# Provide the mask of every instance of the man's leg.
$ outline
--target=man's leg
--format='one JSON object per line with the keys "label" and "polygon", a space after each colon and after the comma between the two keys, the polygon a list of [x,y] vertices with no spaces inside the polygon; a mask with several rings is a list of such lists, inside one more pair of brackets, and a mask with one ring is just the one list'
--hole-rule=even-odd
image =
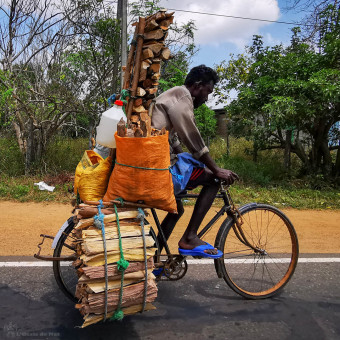
{"label": "man's leg", "polygon": [[[187,228],[184,233],[178,244],[180,248],[185,249],[192,249],[200,245],[206,244],[206,243],[197,237],[197,232],[204,218],[211,206],[214,200],[219,189],[220,185],[219,181],[216,181],[213,173],[209,169],[205,168],[203,174],[201,175],[196,183],[198,185],[203,185],[203,187],[196,202],[193,213]],[[204,252],[211,254],[218,254],[216,249],[211,250],[207,250]]]}
{"label": "man's leg", "polygon": [[[166,240],[168,240],[176,224],[184,212],[183,204],[181,200],[179,198],[177,201],[176,199],[177,206],[177,210],[178,214],[168,213],[162,222],[161,225],[162,230]],[[161,237],[159,233],[157,237],[159,243],[160,249],[161,250],[163,249],[164,245],[163,239]]]}

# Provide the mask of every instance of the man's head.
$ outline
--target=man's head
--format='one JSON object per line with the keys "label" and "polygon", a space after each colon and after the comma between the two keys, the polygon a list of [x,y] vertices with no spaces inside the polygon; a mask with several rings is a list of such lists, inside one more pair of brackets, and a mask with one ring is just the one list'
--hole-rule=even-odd
{"label": "man's head", "polygon": [[204,65],[199,65],[199,66],[192,68],[186,77],[184,85],[188,88],[193,98],[194,108],[197,108],[208,100],[208,96],[213,90],[215,84],[219,81],[217,73],[212,69]]}

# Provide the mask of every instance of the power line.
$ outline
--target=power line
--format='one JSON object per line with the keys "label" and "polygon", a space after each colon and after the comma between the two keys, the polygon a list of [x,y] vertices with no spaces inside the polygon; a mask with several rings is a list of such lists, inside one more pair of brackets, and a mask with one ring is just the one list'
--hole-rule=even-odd
{"label": "power line", "polygon": [[312,25],[298,23],[292,22],[278,21],[266,19],[252,18],[246,17],[236,16],[221,14],[212,13],[193,11],[177,9],[173,9],[169,8],[168,10],[170,10],[178,12],[184,12],[198,14],[213,16],[223,17],[230,18],[246,20],[257,21],[267,22],[274,23],[291,25],[304,26],[310,26]]}

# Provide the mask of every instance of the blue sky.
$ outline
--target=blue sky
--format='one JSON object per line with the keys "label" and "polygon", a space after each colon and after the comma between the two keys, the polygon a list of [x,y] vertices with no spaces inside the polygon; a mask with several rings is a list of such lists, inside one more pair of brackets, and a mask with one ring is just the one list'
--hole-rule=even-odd
{"label": "blue sky", "polygon": [[[192,13],[185,13],[178,11],[175,14],[175,19],[179,22],[187,22],[193,19],[197,28],[195,35],[195,41],[200,49],[193,60],[192,66],[203,63],[209,66],[220,63],[223,60],[228,59],[229,53],[243,53],[245,45],[251,44],[253,34],[259,34],[263,36],[265,45],[274,45],[279,43],[288,44],[290,40],[292,25],[281,24],[211,16]],[[293,22],[299,22],[304,14],[293,10],[286,12],[284,8],[286,4],[286,0],[190,0],[162,0],[161,3],[165,8],[200,12],[204,12],[280,21]]]}
{"label": "blue sky", "polygon": [[[244,52],[244,47],[251,44],[253,35],[258,34],[263,36],[264,44],[271,46],[281,43],[285,45],[289,44],[293,25],[229,18],[176,11],[175,16],[175,20],[180,23],[194,20],[197,29],[195,32],[195,42],[199,48],[199,50],[192,60],[191,67],[202,64],[212,67],[224,60],[228,60],[231,53],[236,54]],[[161,0],[161,4],[164,8],[190,11],[212,13],[270,20],[276,21],[293,22],[301,22],[301,19],[307,14],[294,10],[286,11],[287,0],[172,0]],[[208,106],[214,108],[216,107],[213,100],[209,100]]]}

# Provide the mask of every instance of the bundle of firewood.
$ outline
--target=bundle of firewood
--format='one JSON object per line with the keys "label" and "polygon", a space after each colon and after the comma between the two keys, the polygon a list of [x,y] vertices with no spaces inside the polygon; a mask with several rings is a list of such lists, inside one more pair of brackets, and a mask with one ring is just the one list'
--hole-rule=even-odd
{"label": "bundle of firewood", "polygon": [[[153,104],[158,89],[159,81],[161,74],[161,62],[170,59],[170,50],[165,46],[164,41],[168,34],[168,30],[174,18],[172,13],[167,13],[166,10],[162,10],[146,18],[139,18],[139,22],[135,24],[136,28],[129,53],[127,63],[125,70],[123,88],[129,90],[130,96],[127,107],[128,129],[130,123],[136,123],[141,121],[143,125],[152,114]],[[151,135],[151,128],[145,130],[148,135],[144,135],[144,137]],[[143,130],[137,133],[143,132]]]}
{"label": "bundle of firewood", "polygon": [[[107,302],[107,318],[112,317],[119,304],[121,290],[123,288],[121,306],[124,316],[141,312],[145,301],[144,311],[156,308],[151,304],[157,296],[157,287],[155,283],[155,278],[152,272],[154,266],[152,257],[155,253],[154,240],[150,235],[150,225],[144,225],[146,254],[144,252],[144,244],[140,222],[137,209],[127,208],[118,208],[118,219],[120,227],[123,255],[129,264],[124,273],[123,287],[121,287],[122,272],[118,270],[117,262],[121,259],[116,213],[113,208],[103,208],[107,256],[107,273],[108,279]],[[80,300],[76,306],[84,317],[83,327],[104,320],[105,306],[105,258],[102,231],[96,227],[94,216],[97,212],[96,207],[83,204],[76,217],[80,220],[72,232],[77,252],[78,258],[74,263],[79,278],[76,290],[76,297]],[[147,288],[145,296],[145,280],[147,276]],[[147,274],[145,268],[145,257],[147,261]]]}

